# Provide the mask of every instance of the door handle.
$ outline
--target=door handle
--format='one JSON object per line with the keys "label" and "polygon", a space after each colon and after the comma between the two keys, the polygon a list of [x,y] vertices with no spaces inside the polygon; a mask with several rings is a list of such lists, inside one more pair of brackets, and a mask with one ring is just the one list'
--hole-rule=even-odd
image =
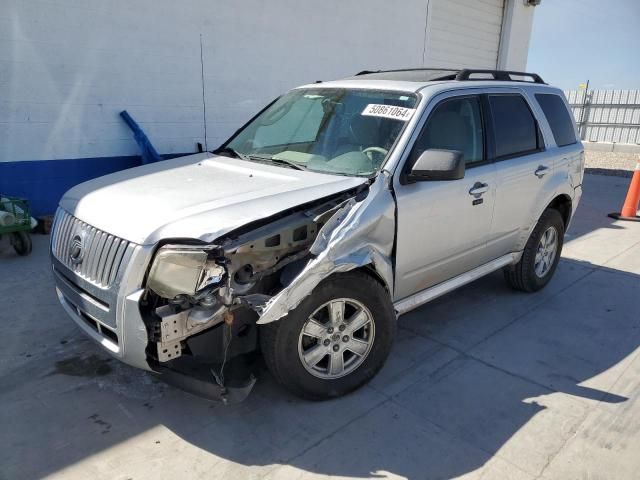
{"label": "door handle", "polygon": [[477,181],[469,191],[469,194],[476,197],[480,196],[485,193],[489,190],[489,185],[485,183],[478,182]]}
{"label": "door handle", "polygon": [[543,165],[541,165],[535,170],[534,174],[539,178],[541,178],[549,172],[549,168]]}

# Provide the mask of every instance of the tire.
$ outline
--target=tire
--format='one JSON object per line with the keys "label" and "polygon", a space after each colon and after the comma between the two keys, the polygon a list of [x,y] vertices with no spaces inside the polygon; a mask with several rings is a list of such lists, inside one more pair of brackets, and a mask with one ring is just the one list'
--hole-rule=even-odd
{"label": "tire", "polygon": [[32,244],[30,236],[27,232],[20,231],[12,233],[11,241],[13,245],[14,249],[18,255],[23,256],[29,255],[32,251]]}
{"label": "tire", "polygon": [[[284,318],[261,327],[259,332],[262,352],[267,366],[279,383],[296,395],[306,399],[321,400],[342,396],[360,387],[373,378],[386,361],[396,334],[396,317],[387,290],[374,278],[362,272],[349,272],[335,275],[323,281],[293,310]],[[330,311],[339,312],[344,300],[344,321],[331,324]],[[358,326],[367,319],[371,319],[365,326],[351,332],[357,324],[351,323],[356,318]],[[340,362],[338,358],[342,358],[344,371],[340,374]],[[302,333],[306,325],[305,332],[312,331],[317,337]],[[360,351],[361,355],[354,354],[349,348]],[[369,344],[365,353],[363,343]],[[321,358],[314,366],[312,361]],[[309,319],[313,315],[315,323]]]}
{"label": "tire", "polygon": [[[556,209],[548,209],[543,212],[524,249],[522,257],[518,263],[504,270],[505,281],[514,289],[526,292],[535,292],[544,288],[554,275],[562,251],[565,229],[565,225],[561,215]],[[550,253],[542,259],[547,258],[546,267],[541,269],[538,254],[542,239],[550,230],[554,228],[557,242],[552,260]]]}

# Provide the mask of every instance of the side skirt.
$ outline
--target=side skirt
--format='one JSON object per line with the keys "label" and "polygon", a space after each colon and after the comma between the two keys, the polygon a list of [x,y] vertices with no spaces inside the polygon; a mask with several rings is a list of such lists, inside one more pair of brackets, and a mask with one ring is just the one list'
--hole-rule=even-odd
{"label": "side skirt", "polygon": [[506,266],[516,264],[522,256],[522,252],[508,254],[491,261],[474,269],[452,278],[451,279],[428,288],[403,299],[397,301],[393,304],[398,316],[414,309],[432,300],[490,273]]}

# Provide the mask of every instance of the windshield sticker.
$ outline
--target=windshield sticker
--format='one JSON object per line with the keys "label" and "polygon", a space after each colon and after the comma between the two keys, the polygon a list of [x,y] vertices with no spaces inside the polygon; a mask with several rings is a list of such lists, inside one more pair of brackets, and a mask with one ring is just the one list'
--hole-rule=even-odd
{"label": "windshield sticker", "polygon": [[415,111],[415,109],[408,108],[390,105],[376,104],[368,104],[362,112],[362,115],[381,117],[406,121],[410,119]]}

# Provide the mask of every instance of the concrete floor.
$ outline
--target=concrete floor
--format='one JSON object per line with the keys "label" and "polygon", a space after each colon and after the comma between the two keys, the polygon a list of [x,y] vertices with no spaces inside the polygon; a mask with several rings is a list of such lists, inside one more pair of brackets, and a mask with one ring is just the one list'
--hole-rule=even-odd
{"label": "concrete floor", "polygon": [[0,478],[128,479],[311,478],[331,476],[357,478],[386,478],[633,479],[640,472],[640,223],[615,222],[605,215],[620,208],[629,179],[587,175],[584,199],[567,238],[563,258],[554,279],[544,291],[529,296],[508,290],[498,272],[400,318],[399,338],[385,368],[367,387],[345,398],[323,403],[303,402],[282,391],[265,372],[247,402],[229,407],[207,402],[160,383],[145,373],[113,361],[80,333],[56,302],[47,258],[46,237],[36,236],[33,256],[18,259],[6,243],[0,248],[0,339]]}

